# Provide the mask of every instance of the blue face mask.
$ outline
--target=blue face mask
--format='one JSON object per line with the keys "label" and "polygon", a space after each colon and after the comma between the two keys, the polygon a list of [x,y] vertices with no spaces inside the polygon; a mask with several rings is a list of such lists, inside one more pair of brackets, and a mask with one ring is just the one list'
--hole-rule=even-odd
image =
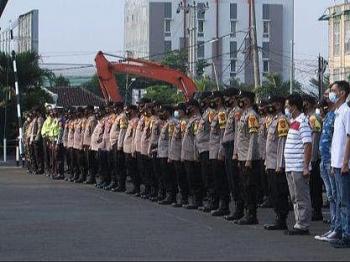
{"label": "blue face mask", "polygon": [[335,93],[336,92],[330,92],[329,94],[329,98],[330,102],[334,103],[332,104],[338,103],[336,102],[340,99],[339,98]]}

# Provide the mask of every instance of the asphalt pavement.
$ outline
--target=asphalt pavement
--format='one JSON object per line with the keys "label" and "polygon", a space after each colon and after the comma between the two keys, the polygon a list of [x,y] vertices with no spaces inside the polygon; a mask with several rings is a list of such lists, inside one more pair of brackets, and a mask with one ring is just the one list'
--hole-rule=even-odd
{"label": "asphalt pavement", "polygon": [[60,181],[53,181],[43,176],[28,176],[23,169],[3,167],[0,170],[0,260],[48,260],[52,261],[63,260],[255,260],[350,260],[350,250],[337,250],[324,243],[313,240],[313,235],[324,232],[328,227],[321,222],[313,223],[310,236],[286,236],[281,232],[266,232],[262,225],[273,220],[273,211],[269,209],[258,209],[260,225],[252,226],[238,226],[224,220],[200,212],[164,206],[121,193],[106,192],[91,186],[81,185]]}

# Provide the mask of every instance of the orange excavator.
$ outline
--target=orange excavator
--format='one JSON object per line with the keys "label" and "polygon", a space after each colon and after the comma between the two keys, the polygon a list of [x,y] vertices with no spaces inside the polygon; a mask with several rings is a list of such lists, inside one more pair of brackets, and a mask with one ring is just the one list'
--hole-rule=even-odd
{"label": "orange excavator", "polygon": [[106,100],[116,102],[124,101],[120,94],[117,81],[114,75],[117,74],[127,74],[165,82],[176,87],[182,92],[188,101],[193,96],[197,89],[195,84],[191,78],[179,71],[157,63],[145,60],[128,58],[120,62],[111,62],[107,60],[103,52],[99,51],[95,59],[96,65],[101,90]]}

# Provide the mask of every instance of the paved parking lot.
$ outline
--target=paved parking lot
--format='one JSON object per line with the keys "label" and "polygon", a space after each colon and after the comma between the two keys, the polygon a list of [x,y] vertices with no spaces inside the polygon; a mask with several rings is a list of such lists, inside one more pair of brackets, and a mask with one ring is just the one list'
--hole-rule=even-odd
{"label": "paved parking lot", "polygon": [[[350,260],[350,250],[335,250],[327,244],[313,240],[313,236],[299,237],[288,237],[279,232],[265,232],[261,226],[273,219],[273,210],[259,210],[260,226],[239,226],[200,212],[161,206],[157,204],[120,193],[105,192],[90,186],[80,185],[59,181],[54,181],[42,176],[26,176],[23,169],[11,168],[0,168],[0,260]],[[314,223],[311,232],[316,235],[326,230],[326,226],[321,223]]]}

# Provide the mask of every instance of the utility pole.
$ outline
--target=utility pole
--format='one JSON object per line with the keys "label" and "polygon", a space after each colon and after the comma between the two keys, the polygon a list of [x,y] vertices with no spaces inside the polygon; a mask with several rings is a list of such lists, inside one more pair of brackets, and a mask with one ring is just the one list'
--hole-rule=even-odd
{"label": "utility pole", "polygon": [[292,35],[291,46],[291,50],[290,73],[290,94],[292,94],[293,93],[295,73],[294,64],[294,18],[295,4],[294,0],[292,0],[292,6],[293,10],[292,15]]}
{"label": "utility pole", "polygon": [[15,51],[12,51],[12,55],[13,67],[15,82],[15,88],[17,104],[17,113],[19,129],[19,137],[18,141],[19,145],[19,150],[20,160],[23,156],[23,140],[22,142],[23,137],[22,120],[20,102],[20,95],[19,90],[18,75],[17,70],[16,55]]}
{"label": "utility pole", "polygon": [[290,94],[294,93],[293,92],[294,82],[294,42],[295,41],[291,40],[291,50],[290,71]]}
{"label": "utility pole", "polygon": [[255,91],[261,84],[260,77],[259,58],[258,48],[257,39],[256,19],[255,4],[255,0],[250,0],[250,4],[252,19],[252,29],[251,27],[252,33],[253,55],[254,76]]}
{"label": "utility pole", "polygon": [[189,14],[189,27],[187,31],[188,31],[189,36],[188,59],[189,69],[189,73],[193,79],[197,76],[197,68],[198,56],[197,58],[198,42],[197,40],[198,36],[198,20],[197,18],[198,12],[204,12],[209,9],[209,6],[208,1],[204,6],[202,3],[198,3],[195,1],[192,1],[191,5],[190,3],[186,4],[185,0],[185,5],[183,1],[181,1],[176,12],[179,13],[183,10],[184,12]]}
{"label": "utility pole", "polygon": [[318,60],[318,78],[319,96],[320,100],[322,96],[324,91],[323,81],[324,79],[324,74],[326,70],[328,63],[321,55],[319,55]]}

